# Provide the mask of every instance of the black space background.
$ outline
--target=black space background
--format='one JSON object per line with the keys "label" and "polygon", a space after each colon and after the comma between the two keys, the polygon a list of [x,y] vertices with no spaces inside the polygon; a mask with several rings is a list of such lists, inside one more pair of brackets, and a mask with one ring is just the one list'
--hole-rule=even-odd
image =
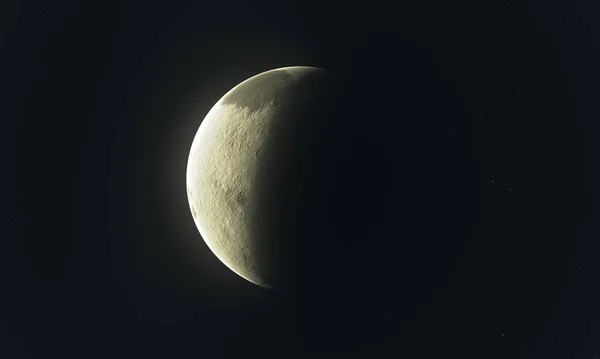
{"label": "black space background", "polygon": [[[600,357],[600,247],[598,243],[599,155],[600,8],[592,1],[555,1],[415,2],[388,4],[372,1],[353,3],[290,2],[266,3],[149,2],[127,3],[3,0],[0,5],[0,119],[4,161],[3,176],[3,234],[0,240],[0,358],[263,358],[551,358],[592,359]],[[356,158],[356,179],[375,169],[400,180],[381,185],[375,179],[348,189],[347,203],[361,210],[358,191],[384,197],[386,190],[409,193],[406,201],[389,200],[379,208],[398,228],[371,233],[378,241],[363,241],[365,257],[354,265],[373,269],[353,290],[333,297],[312,293],[295,299],[250,284],[223,266],[202,242],[189,212],[185,190],[185,168],[190,144],[204,115],[225,92],[248,77],[268,69],[292,65],[317,65],[345,75],[356,100],[346,126],[363,131],[366,144],[385,143],[386,152],[377,156],[372,151]]]}

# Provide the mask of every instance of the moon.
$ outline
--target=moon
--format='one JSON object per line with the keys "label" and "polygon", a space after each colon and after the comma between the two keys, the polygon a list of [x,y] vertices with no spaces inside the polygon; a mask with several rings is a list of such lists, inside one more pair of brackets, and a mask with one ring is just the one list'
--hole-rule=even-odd
{"label": "moon", "polygon": [[318,152],[325,138],[335,106],[332,97],[332,80],[328,71],[316,67],[296,66],[275,69],[261,73],[244,81],[225,94],[212,108],[201,123],[192,143],[187,163],[186,188],[191,214],[202,238],[217,258],[232,271],[247,280],[265,288],[277,288],[290,279],[288,273],[294,272],[291,267],[302,262],[306,268],[311,261],[305,247],[317,235],[320,212],[316,211],[319,195],[312,184],[325,177],[313,170],[315,161],[326,162],[327,155]]}

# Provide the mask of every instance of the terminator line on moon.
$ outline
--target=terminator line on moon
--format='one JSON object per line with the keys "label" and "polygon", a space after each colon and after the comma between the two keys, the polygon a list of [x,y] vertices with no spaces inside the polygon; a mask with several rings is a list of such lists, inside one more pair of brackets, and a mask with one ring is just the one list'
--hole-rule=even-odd
{"label": "terminator line on moon", "polygon": [[280,254],[288,239],[274,227],[284,226],[285,216],[274,218],[289,205],[293,207],[292,198],[284,198],[291,188],[286,188],[290,169],[299,164],[298,145],[307,138],[307,133],[318,127],[319,116],[314,113],[322,110],[321,104],[328,102],[323,90],[330,79],[327,71],[318,68],[298,66],[281,68],[261,73],[239,84],[222,97],[210,110],[201,124],[193,141],[188,160],[186,178],[186,189],[192,215],[200,234],[215,256],[235,273],[253,283],[268,288],[277,288],[281,278]]}

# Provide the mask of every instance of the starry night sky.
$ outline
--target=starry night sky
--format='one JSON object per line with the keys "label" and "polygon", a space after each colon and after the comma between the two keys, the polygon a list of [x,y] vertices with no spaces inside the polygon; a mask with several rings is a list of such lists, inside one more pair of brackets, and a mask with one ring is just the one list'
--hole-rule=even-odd
{"label": "starry night sky", "polygon": [[[0,239],[0,357],[5,358],[346,358],[545,358],[600,359],[599,169],[600,136],[600,6],[591,1],[476,1],[391,4],[375,1],[353,3],[289,2],[129,2],[23,1],[7,0],[0,3],[0,119],[4,159],[3,234]],[[343,76],[352,104],[338,133],[356,136],[355,149],[342,159],[356,168],[339,187],[340,201],[377,222],[366,229],[350,219],[344,232],[353,255],[344,292],[315,292],[290,297],[249,284],[222,265],[204,244],[191,218],[185,191],[185,170],[190,144],[204,115],[223,94],[246,78],[269,69],[293,65],[321,66]]]}

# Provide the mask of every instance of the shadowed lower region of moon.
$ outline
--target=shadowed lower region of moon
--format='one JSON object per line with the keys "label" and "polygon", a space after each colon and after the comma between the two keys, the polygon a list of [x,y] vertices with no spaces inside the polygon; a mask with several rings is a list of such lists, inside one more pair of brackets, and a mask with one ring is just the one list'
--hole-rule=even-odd
{"label": "shadowed lower region of moon", "polygon": [[[395,221],[384,208],[406,208],[393,202],[398,200],[397,189],[403,183],[398,178],[393,163],[384,164],[390,157],[390,131],[370,125],[377,122],[377,108],[367,113],[364,105],[352,104],[357,98],[337,78],[325,70],[311,67],[288,67],[269,71],[248,79],[227,93],[209,112],[198,130],[189,155],[187,173],[187,188],[191,211],[201,235],[212,251],[226,266],[247,280],[264,287],[294,291],[299,289],[332,287],[364,281],[375,272],[386,268],[362,268],[361,261],[380,255],[385,261],[384,251],[375,238],[388,231]],[[359,122],[349,120],[361,114],[370,115]]]}

